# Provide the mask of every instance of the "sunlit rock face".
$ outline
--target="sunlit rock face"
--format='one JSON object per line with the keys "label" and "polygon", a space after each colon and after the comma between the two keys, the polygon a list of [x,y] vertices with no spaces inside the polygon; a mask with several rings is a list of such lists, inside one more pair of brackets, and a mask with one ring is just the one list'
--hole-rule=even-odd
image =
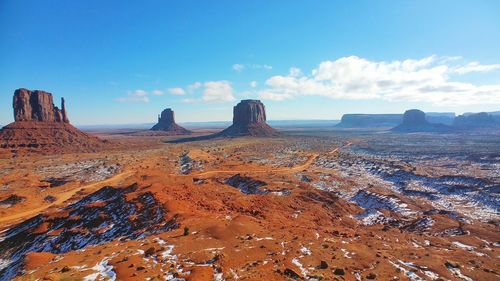
{"label": "sunlit rock face", "polygon": [[15,91],[13,101],[14,117],[15,121],[31,121],[54,122],[60,122],[69,123],[69,121],[65,108],[64,98],[61,99],[61,109],[54,105],[52,94],[44,91],[38,90],[31,91],[27,89],[22,88]]}
{"label": "sunlit rock face", "polygon": [[259,123],[266,123],[266,116],[264,104],[259,100],[243,100],[233,108],[233,124],[244,125],[254,124]]}
{"label": "sunlit rock face", "polygon": [[243,100],[233,108],[233,124],[229,127],[220,133],[220,135],[227,136],[274,136],[280,134],[275,129],[269,126],[266,122],[266,118],[265,105],[259,100]]}
{"label": "sunlit rock face", "polygon": [[104,142],[96,137],[81,131],[70,124],[66,110],[64,99],[61,99],[61,109],[54,105],[53,98],[51,93],[39,90],[30,90],[22,88],[15,91],[13,97],[13,110],[15,122],[9,124],[0,130],[0,149],[6,149],[10,152],[34,152],[46,154],[64,152],[84,152],[93,151],[102,146]]}

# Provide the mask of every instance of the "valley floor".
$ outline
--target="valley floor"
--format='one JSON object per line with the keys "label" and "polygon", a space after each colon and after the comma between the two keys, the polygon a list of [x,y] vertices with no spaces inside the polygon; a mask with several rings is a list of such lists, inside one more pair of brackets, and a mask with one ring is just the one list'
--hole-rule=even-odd
{"label": "valley floor", "polygon": [[400,135],[371,132],[303,131],[296,129],[286,137],[219,139],[174,144],[165,142],[166,137],[118,133],[100,134],[116,146],[96,153],[52,155],[22,155],[0,159],[0,280],[360,280],[500,280],[499,254],[500,238],[500,142],[498,136],[434,135]]}

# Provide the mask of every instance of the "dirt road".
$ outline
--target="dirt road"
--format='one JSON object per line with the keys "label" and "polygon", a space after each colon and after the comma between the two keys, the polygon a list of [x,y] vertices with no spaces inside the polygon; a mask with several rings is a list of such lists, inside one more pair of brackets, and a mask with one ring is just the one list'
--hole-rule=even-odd
{"label": "dirt road", "polygon": [[[310,167],[319,156],[320,155],[315,153],[310,155],[308,159],[304,164],[293,167],[286,167],[270,169],[254,170],[216,170],[204,172],[196,174],[191,174],[188,176],[200,177],[200,178],[213,175],[220,174],[225,174],[248,173],[294,173],[302,171]],[[337,152],[341,149],[352,145],[352,142],[348,142],[348,143],[340,147],[338,147],[327,153],[332,154]]]}

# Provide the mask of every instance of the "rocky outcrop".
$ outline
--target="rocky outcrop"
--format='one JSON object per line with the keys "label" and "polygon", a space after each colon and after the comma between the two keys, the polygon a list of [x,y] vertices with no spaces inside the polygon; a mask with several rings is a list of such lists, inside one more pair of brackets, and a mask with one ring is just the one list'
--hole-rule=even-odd
{"label": "rocky outcrop", "polygon": [[224,136],[275,136],[280,134],[266,123],[266,114],[264,104],[259,100],[243,100],[233,108],[233,124],[218,134]]}
{"label": "rocky outcrop", "polygon": [[[392,128],[402,123],[403,119],[403,114],[344,114],[341,119],[341,122],[334,126],[337,128],[350,129],[354,128],[371,129]],[[450,112],[425,112],[425,118],[428,122],[433,123],[439,123],[447,125],[451,125],[453,122],[456,113]]]}
{"label": "rocky outcrop", "polygon": [[15,153],[27,151],[32,152],[49,153],[62,152],[81,152],[94,151],[99,147],[105,143],[96,137],[83,132],[74,127],[70,124],[66,110],[64,99],[61,99],[61,109],[55,106],[54,107],[52,94],[47,92],[38,90],[32,91],[25,89],[19,89],[14,92],[13,102],[14,116],[15,122],[3,127],[0,131],[0,149],[8,150]]}
{"label": "rocky outcrop", "polygon": [[344,114],[341,119],[340,123],[335,126],[338,128],[379,128],[388,127],[390,128],[396,126],[401,123],[403,115],[401,114]]}
{"label": "rocky outcrop", "polygon": [[245,126],[252,124],[258,124],[266,122],[266,116],[264,104],[259,100],[243,100],[235,106],[234,105],[233,112],[233,123],[238,125]]}
{"label": "rocky outcrop", "polygon": [[431,123],[439,123],[451,126],[454,120],[455,116],[456,116],[454,112],[426,112],[426,119]]}
{"label": "rocky outcrop", "polygon": [[151,128],[152,131],[160,131],[170,135],[180,135],[191,134],[191,131],[188,130],[180,126],[175,123],[175,116],[173,110],[169,108],[167,108],[160,113],[162,114],[158,116],[158,123]]}
{"label": "rocky outcrop", "polygon": [[406,125],[426,125],[429,123],[426,119],[426,116],[424,112],[420,110],[416,109],[406,110],[403,116],[403,124]]}
{"label": "rocky outcrop", "polygon": [[15,121],[31,121],[54,122],[70,123],[66,112],[64,98],[61,98],[61,109],[54,105],[53,101],[52,94],[44,91],[36,90],[32,91],[22,88],[15,91],[13,100],[14,118]]}
{"label": "rocky outcrop", "polygon": [[403,116],[403,120],[401,124],[392,129],[392,131],[397,132],[405,133],[418,132],[450,132],[454,130],[450,127],[442,124],[431,123],[426,119],[426,115],[423,111],[416,109],[406,110]]}
{"label": "rocky outcrop", "polygon": [[452,125],[461,130],[465,129],[469,129],[492,128],[500,128],[500,123],[496,121],[492,115],[485,112],[457,116],[454,121]]}

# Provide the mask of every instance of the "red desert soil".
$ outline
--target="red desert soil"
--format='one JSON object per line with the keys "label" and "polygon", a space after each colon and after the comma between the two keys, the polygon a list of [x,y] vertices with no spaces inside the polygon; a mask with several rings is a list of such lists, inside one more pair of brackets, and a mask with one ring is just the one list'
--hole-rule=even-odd
{"label": "red desert soil", "polygon": [[[103,280],[107,279],[132,280],[234,280],[406,280],[414,273],[424,280],[465,280],[460,275],[477,280],[498,280],[498,244],[500,237],[497,226],[479,222],[464,226],[443,214],[430,214],[437,227],[429,231],[407,230],[380,224],[362,225],[353,217],[363,209],[331,192],[320,190],[299,176],[304,175],[316,182],[325,172],[348,188],[354,183],[347,181],[334,169],[327,170],[315,164],[319,157],[334,157],[352,143],[340,141],[303,146],[299,138],[258,138],[226,139],[178,144],[165,144],[157,137],[114,135],[100,136],[122,144],[110,150],[84,154],[65,154],[57,157],[34,155],[24,157],[0,159],[0,200],[13,192],[24,197],[25,201],[1,210],[0,230],[13,227],[21,221],[40,214],[42,222],[32,233],[62,239],[58,247],[77,247],[70,242],[71,236],[105,233],[114,228],[122,230],[110,240],[57,254],[43,253],[27,253],[22,272],[15,280]],[[226,183],[228,178],[236,174],[252,180],[251,184],[265,183],[257,188],[263,193],[247,194]],[[441,230],[462,227],[470,234],[459,236],[445,236],[436,234]],[[61,173],[67,173],[64,184],[51,187],[43,183]],[[171,228],[158,232],[158,227],[166,222],[174,222]],[[92,201],[87,196],[104,191],[104,195]],[[86,222],[93,210],[99,210],[99,216]],[[128,225],[139,231],[137,236],[131,236]],[[75,214],[70,204],[82,202]],[[125,204],[125,214],[112,212]],[[158,220],[157,225],[146,225],[152,219]],[[104,178],[89,179],[101,172]],[[56,198],[52,201],[43,201],[49,195]],[[124,218],[124,222],[113,220],[116,216]],[[468,251],[461,244],[472,246]],[[417,209],[425,206],[411,205]]]}

